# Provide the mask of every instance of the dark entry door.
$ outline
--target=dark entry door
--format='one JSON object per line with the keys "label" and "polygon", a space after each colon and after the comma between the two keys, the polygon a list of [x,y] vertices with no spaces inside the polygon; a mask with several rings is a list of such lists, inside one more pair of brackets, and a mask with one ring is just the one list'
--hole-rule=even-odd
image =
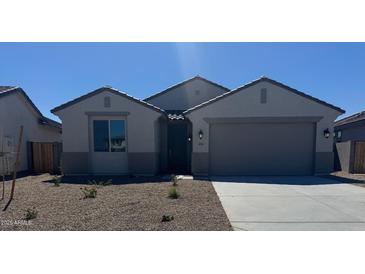
{"label": "dark entry door", "polygon": [[168,164],[169,172],[178,173],[182,173],[184,174],[189,173],[189,167],[190,163],[189,159],[190,155],[189,151],[190,143],[188,139],[189,137],[189,128],[187,122],[183,121],[173,121],[169,122],[168,129]]}

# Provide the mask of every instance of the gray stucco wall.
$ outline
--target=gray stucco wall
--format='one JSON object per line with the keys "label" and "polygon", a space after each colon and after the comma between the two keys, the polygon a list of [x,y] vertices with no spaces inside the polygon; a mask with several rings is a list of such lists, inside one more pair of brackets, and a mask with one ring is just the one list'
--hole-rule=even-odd
{"label": "gray stucco wall", "polygon": [[[90,166],[90,159],[91,155],[90,151],[89,118],[90,113],[97,117],[99,112],[101,117],[107,117],[109,112],[111,117],[115,118],[117,113],[128,113],[123,117],[127,120],[126,125],[128,164],[129,173],[149,174],[158,172],[159,160],[159,143],[157,139],[159,136],[159,119],[163,114],[153,110],[119,95],[106,91],[104,91],[68,107],[60,110],[56,113],[62,121],[63,127],[63,166],[65,174],[83,173],[87,169],[87,173],[94,172]],[[111,107],[104,107],[104,99],[106,96],[110,97]],[[75,162],[71,155],[78,155],[83,162],[82,164]],[[84,161],[87,154],[88,162]]]}
{"label": "gray stucco wall", "polygon": [[332,152],[316,152],[315,155],[315,173],[318,174],[326,174],[331,173],[334,169],[334,153]]}
{"label": "gray stucco wall", "polygon": [[360,121],[348,124],[341,126],[336,127],[335,129],[336,131],[341,130],[342,134],[341,138],[341,142],[344,142],[350,140],[365,140],[365,120],[361,120],[363,121]]}
{"label": "gray stucco wall", "polygon": [[129,171],[131,174],[140,175],[153,175],[159,172],[159,153],[142,153],[138,152],[140,153],[128,153],[128,163]]}
{"label": "gray stucco wall", "polygon": [[3,145],[1,144],[3,136],[10,136],[16,146],[19,136],[20,126],[23,125],[23,141],[21,145],[19,171],[24,171],[28,169],[27,142],[61,142],[61,134],[59,129],[49,127],[38,123],[39,115],[27,102],[23,96],[17,93],[14,93],[0,98],[0,147]]}
{"label": "gray stucco wall", "polygon": [[168,168],[168,151],[167,142],[168,138],[167,131],[167,119],[160,119],[160,127],[159,132],[160,132],[159,136],[160,142],[160,159],[159,157],[160,170],[158,170],[162,173],[166,173]]}
{"label": "gray stucco wall", "polygon": [[146,101],[156,106],[166,110],[185,110],[211,99],[228,91],[227,90],[211,84],[207,82],[200,79],[195,79],[168,91]]}
{"label": "gray stucco wall", "polygon": [[89,153],[87,152],[62,152],[61,163],[62,172],[65,174],[87,174],[91,172],[90,170],[89,163]]}
{"label": "gray stucco wall", "polygon": [[[232,119],[245,117],[248,118],[273,117],[277,118],[284,117],[321,117],[316,124],[315,147],[315,172],[321,173],[333,170],[333,138],[324,138],[323,131],[328,128],[332,134],[334,120],[342,113],[324,105],[293,93],[281,87],[265,82],[259,82],[259,83],[239,92],[187,114],[193,125],[193,155],[197,155],[203,153],[209,154],[209,123],[206,119],[227,118]],[[193,159],[198,156],[193,156],[192,169],[193,173],[201,173],[203,169],[210,165],[206,162],[209,157],[203,157],[199,163]],[[267,104],[262,104],[260,98],[261,91],[264,87],[267,91]],[[198,137],[200,129],[204,134],[202,141]]]}
{"label": "gray stucco wall", "polygon": [[209,153],[207,152],[192,152],[192,173],[195,175],[207,175],[209,172]]}

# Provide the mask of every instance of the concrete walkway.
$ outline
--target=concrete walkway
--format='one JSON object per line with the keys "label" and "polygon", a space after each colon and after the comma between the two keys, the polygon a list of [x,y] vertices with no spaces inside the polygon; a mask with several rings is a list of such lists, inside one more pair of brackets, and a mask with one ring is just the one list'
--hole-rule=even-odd
{"label": "concrete walkway", "polygon": [[341,183],[337,181],[313,176],[303,177],[215,177],[211,178],[214,187],[220,199],[234,230],[365,230],[365,188],[348,184]]}

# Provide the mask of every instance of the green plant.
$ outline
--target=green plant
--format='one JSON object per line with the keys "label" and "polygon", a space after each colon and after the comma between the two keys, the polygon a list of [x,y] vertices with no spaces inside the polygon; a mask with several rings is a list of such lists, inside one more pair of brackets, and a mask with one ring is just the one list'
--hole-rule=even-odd
{"label": "green plant", "polygon": [[170,215],[163,215],[162,218],[161,222],[169,222],[173,220],[174,220],[174,216]]}
{"label": "green plant", "polygon": [[174,175],[172,175],[171,179],[173,186],[177,186],[178,184],[179,179],[178,176]]}
{"label": "green plant", "polygon": [[181,196],[180,195],[177,190],[176,187],[172,187],[169,191],[168,196],[169,198],[173,199],[177,199]]}
{"label": "green plant", "polygon": [[31,220],[36,218],[38,214],[38,212],[34,207],[30,209],[27,209],[25,215],[25,220]]}
{"label": "green plant", "polygon": [[84,187],[79,189],[83,190],[82,191],[84,195],[84,199],[91,198],[96,198],[97,194],[97,189],[94,187]]}
{"label": "green plant", "polygon": [[112,183],[112,179],[108,179],[107,181],[98,180],[92,179],[94,180],[88,180],[88,184],[90,185],[103,186],[111,185]]}
{"label": "green plant", "polygon": [[62,182],[62,176],[54,176],[53,179],[54,186],[59,187],[61,182]]}

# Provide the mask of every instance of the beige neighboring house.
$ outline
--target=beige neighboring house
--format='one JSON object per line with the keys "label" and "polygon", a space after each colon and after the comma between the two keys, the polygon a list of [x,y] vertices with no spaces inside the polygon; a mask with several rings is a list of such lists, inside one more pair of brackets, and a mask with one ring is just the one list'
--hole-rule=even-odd
{"label": "beige neighboring house", "polygon": [[[61,142],[61,124],[43,116],[42,114],[27,95],[21,87],[0,86],[0,151],[5,150],[14,150],[15,152],[19,136],[20,126],[23,125],[23,141],[21,145],[20,158],[20,163],[18,171],[26,171],[29,169],[28,160],[29,154],[27,148],[27,142]],[[3,167],[0,163],[0,169]]]}
{"label": "beige neighboring house", "polygon": [[170,173],[204,175],[308,175],[331,172],[333,168],[333,141],[332,137],[334,120],[345,111],[276,81],[263,77],[234,90],[229,89],[199,76],[196,76],[142,100],[137,99],[110,87],[103,87],[53,109],[52,112],[60,117],[63,127],[63,169],[66,174],[145,174]]}

